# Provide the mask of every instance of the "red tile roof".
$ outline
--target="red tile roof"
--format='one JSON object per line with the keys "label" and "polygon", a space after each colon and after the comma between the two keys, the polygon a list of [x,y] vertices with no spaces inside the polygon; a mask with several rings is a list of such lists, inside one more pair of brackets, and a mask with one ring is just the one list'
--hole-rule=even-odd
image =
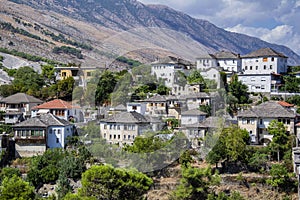
{"label": "red tile roof", "polygon": [[70,109],[74,107],[69,103],[60,99],[56,99],[51,101],[50,101],[34,107],[33,110],[40,109]]}
{"label": "red tile roof", "polygon": [[284,107],[293,107],[294,105],[295,104],[291,104],[287,102],[284,101],[280,101],[277,103]]}

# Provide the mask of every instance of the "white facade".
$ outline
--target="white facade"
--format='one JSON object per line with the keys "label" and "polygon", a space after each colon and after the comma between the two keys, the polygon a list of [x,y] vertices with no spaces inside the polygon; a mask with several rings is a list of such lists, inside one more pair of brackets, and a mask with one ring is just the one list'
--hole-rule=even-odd
{"label": "white facade", "polygon": [[258,92],[256,93],[262,92],[264,93],[271,92],[271,75],[258,75],[252,74],[254,75],[239,75],[238,78],[242,83],[248,86],[248,92]]}
{"label": "white facade", "polygon": [[233,72],[239,72],[241,68],[241,59],[225,59],[219,58],[218,61],[218,66],[222,68],[223,70]]}
{"label": "white facade", "polygon": [[185,125],[194,124],[198,123],[204,120],[207,117],[204,115],[182,115],[181,118],[181,125]]}
{"label": "white facade", "polygon": [[73,135],[73,126],[71,125],[67,125],[69,126],[49,126],[47,132],[48,130],[47,137],[47,147],[50,148],[63,148],[66,146],[67,142],[67,137]]}
{"label": "white facade", "polygon": [[125,144],[130,145],[132,145],[134,141],[135,137],[136,137],[143,134],[146,130],[149,130],[149,125],[141,124],[137,124],[131,123],[133,124],[125,123],[116,123],[100,122],[100,131],[102,138],[106,139],[108,143],[113,144],[117,144],[121,146],[124,146]]}
{"label": "white facade", "polygon": [[264,57],[258,57],[248,58],[246,57],[242,59],[242,68],[243,74],[269,74],[273,73],[278,74],[287,72],[287,58],[279,57],[266,56]]}
{"label": "white facade", "polygon": [[220,69],[219,71],[218,68],[210,68],[210,69],[203,71],[200,72],[200,74],[204,77],[202,78],[207,79],[215,81],[217,84],[217,88],[220,88],[222,84],[223,86],[224,84],[225,83],[221,83]]}
{"label": "white facade", "polygon": [[134,111],[143,115],[146,113],[146,103],[138,102],[129,102],[131,103],[127,103],[127,112],[132,112]]}
{"label": "white facade", "polygon": [[217,61],[215,57],[211,55],[206,55],[208,56],[204,56],[200,58],[197,58],[196,62],[196,66],[197,70],[203,70],[201,71],[209,69],[213,67],[217,67],[218,65],[217,66]]}

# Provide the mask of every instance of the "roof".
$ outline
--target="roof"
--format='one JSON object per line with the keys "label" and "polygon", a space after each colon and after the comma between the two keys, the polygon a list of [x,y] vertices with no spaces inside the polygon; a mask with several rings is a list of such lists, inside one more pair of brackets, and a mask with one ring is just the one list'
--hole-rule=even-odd
{"label": "roof", "polygon": [[204,55],[200,55],[197,59],[216,59],[214,55],[212,54],[202,54]]}
{"label": "roof", "polygon": [[61,119],[57,117],[50,113],[46,113],[48,114],[39,115],[41,116],[37,117],[30,118],[24,121],[17,124],[13,125],[13,127],[41,127],[46,128],[49,126],[65,126],[70,124],[69,122],[63,119]]}
{"label": "roof", "polygon": [[60,99],[56,99],[51,101],[50,101],[34,107],[33,110],[40,109],[70,109],[74,107],[69,103]]}
{"label": "roof", "polygon": [[288,57],[283,54],[276,51],[271,48],[262,48],[260,49],[259,49],[248,54],[241,56],[244,58],[263,57],[266,56],[283,57],[286,58]]}
{"label": "roof", "polygon": [[167,57],[160,59],[159,60],[152,63],[153,64],[179,64],[187,66],[192,64],[191,63],[191,62],[188,61],[181,58],[176,57],[172,56],[167,56]]}
{"label": "roof", "polygon": [[239,55],[229,51],[221,51],[214,54],[214,56],[218,59],[239,59]]}
{"label": "roof", "polygon": [[238,112],[238,117],[257,117],[276,118],[282,117],[291,118],[295,118],[296,115],[295,115],[293,111],[291,111],[274,101],[268,101],[256,106],[255,106],[247,110],[245,110]]}
{"label": "roof", "polygon": [[143,100],[139,100],[139,101],[144,102],[166,102],[166,97],[158,94],[155,95],[149,98]]}
{"label": "roof", "polygon": [[198,109],[191,109],[193,110],[188,110],[181,113],[181,115],[196,116],[203,115],[207,115],[207,113],[203,112]]}
{"label": "roof", "polygon": [[16,94],[9,96],[0,100],[0,102],[3,102],[7,104],[11,104],[28,103],[43,103],[43,101],[32,96],[28,95],[24,93],[16,93]]}
{"label": "roof", "polygon": [[122,104],[118,105],[116,107],[112,108],[112,110],[117,111],[125,111],[128,109]]}
{"label": "roof", "polygon": [[222,118],[218,117],[209,117],[204,120],[200,122],[193,124],[184,125],[186,126],[184,127],[191,128],[217,128],[221,126],[224,120]]}
{"label": "roof", "polygon": [[134,111],[135,112],[122,112],[109,117],[102,120],[101,120],[102,122],[115,123],[150,123],[146,118],[146,117],[141,114]]}
{"label": "roof", "polygon": [[291,104],[287,102],[283,101],[279,101],[278,104],[284,107],[294,107],[294,104]]}

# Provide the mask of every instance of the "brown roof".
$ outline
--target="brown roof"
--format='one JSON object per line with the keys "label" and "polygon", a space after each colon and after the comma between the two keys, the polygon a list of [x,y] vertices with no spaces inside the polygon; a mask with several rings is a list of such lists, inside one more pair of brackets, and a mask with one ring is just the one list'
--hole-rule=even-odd
{"label": "brown roof", "polygon": [[295,104],[291,104],[287,102],[284,101],[280,101],[277,103],[284,107],[293,107],[294,105]]}
{"label": "brown roof", "polygon": [[283,57],[286,58],[288,57],[283,54],[278,52],[270,48],[263,48],[259,49],[248,54],[241,56],[244,58],[263,57],[266,56]]}
{"label": "brown roof", "polygon": [[33,110],[40,109],[71,109],[74,107],[71,104],[67,102],[60,99],[57,99],[50,101],[34,107]]}

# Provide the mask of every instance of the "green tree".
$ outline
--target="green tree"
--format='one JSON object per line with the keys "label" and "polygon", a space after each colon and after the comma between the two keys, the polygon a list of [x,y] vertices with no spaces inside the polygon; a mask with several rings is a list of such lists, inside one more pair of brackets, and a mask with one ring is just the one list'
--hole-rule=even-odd
{"label": "green tree", "polygon": [[235,73],[235,75],[233,75],[230,82],[228,86],[228,90],[230,94],[231,94],[237,99],[239,104],[244,104],[249,102],[248,87],[240,81],[239,82],[238,77]]}
{"label": "green tree", "polygon": [[241,129],[234,125],[231,126],[223,129],[218,140],[212,149],[208,154],[206,158],[207,161],[211,164],[215,164],[217,165],[221,160],[225,160],[230,162],[245,161],[247,150],[247,144],[249,141],[249,135],[247,131]]}
{"label": "green tree", "polygon": [[68,78],[61,80],[57,82],[57,89],[58,97],[63,98],[68,100],[72,100],[72,94],[75,81],[73,77],[68,77]]}
{"label": "green tree", "polygon": [[96,197],[96,199],[108,199],[112,200],[117,199],[123,200],[121,199],[143,199],[143,195],[150,187],[153,183],[152,179],[151,179],[144,174],[139,172],[135,170],[129,170],[118,168],[114,168],[109,165],[104,165],[100,166],[93,166],[85,172],[82,176],[82,187],[79,192],[79,196],[88,197]]}
{"label": "green tree", "polygon": [[300,78],[295,77],[295,76],[288,75],[283,77],[284,81],[284,87],[281,89],[283,89],[287,92],[296,93],[300,92]]}
{"label": "green tree", "polygon": [[217,174],[213,174],[211,169],[210,167],[206,168],[198,168],[190,166],[186,168],[182,168],[182,177],[180,181],[180,184],[173,193],[172,195],[172,199],[190,200],[197,199],[205,199],[209,196],[207,195],[211,192],[209,190],[210,186],[218,185],[220,182],[220,176]]}
{"label": "green tree", "polygon": [[277,188],[283,185],[288,181],[289,177],[289,175],[287,170],[283,165],[279,164],[273,164],[270,171],[271,178],[267,179],[267,184],[268,184],[276,188]]}
{"label": "green tree", "polygon": [[[75,100],[79,100],[79,101],[83,99],[84,92],[83,88],[84,87],[76,86],[73,91],[72,95],[72,99]],[[94,91],[95,93],[95,90]]]}
{"label": "green tree", "polygon": [[28,182],[26,182],[16,175],[12,175],[14,176],[10,178],[9,177],[5,177],[0,187],[0,200],[32,200],[35,198],[34,187],[30,186]]}
{"label": "green tree", "polygon": [[270,149],[277,152],[277,160],[280,161],[281,157],[280,155],[283,155],[283,152],[287,150],[288,146],[289,137],[288,137],[285,126],[284,125],[282,122],[278,122],[277,120],[273,120],[269,125],[267,130],[273,137],[271,142],[269,145]]}
{"label": "green tree", "polygon": [[0,181],[7,177],[7,178],[11,178],[15,175],[19,177],[21,177],[21,173],[19,169],[17,168],[5,167],[3,168],[2,169],[0,175]]}
{"label": "green tree", "polygon": [[101,75],[97,86],[95,100],[98,105],[101,105],[110,101],[110,95],[114,90],[117,80],[115,76],[112,72],[108,71],[104,71]]}
{"label": "green tree", "polygon": [[55,71],[55,69],[53,65],[47,64],[48,65],[43,65],[41,66],[42,70],[42,73],[41,74],[45,81],[48,85],[52,84],[56,82]]}
{"label": "green tree", "polygon": [[204,79],[201,74],[198,70],[194,70],[189,74],[191,75],[187,76],[187,80],[188,84],[203,84],[204,86],[205,82]]}
{"label": "green tree", "polygon": [[22,67],[18,69],[14,75],[14,79],[12,82],[13,85],[16,91],[19,92],[29,93],[30,92],[34,94],[38,92],[44,85],[44,82],[40,75],[30,67],[26,66],[27,67]]}

